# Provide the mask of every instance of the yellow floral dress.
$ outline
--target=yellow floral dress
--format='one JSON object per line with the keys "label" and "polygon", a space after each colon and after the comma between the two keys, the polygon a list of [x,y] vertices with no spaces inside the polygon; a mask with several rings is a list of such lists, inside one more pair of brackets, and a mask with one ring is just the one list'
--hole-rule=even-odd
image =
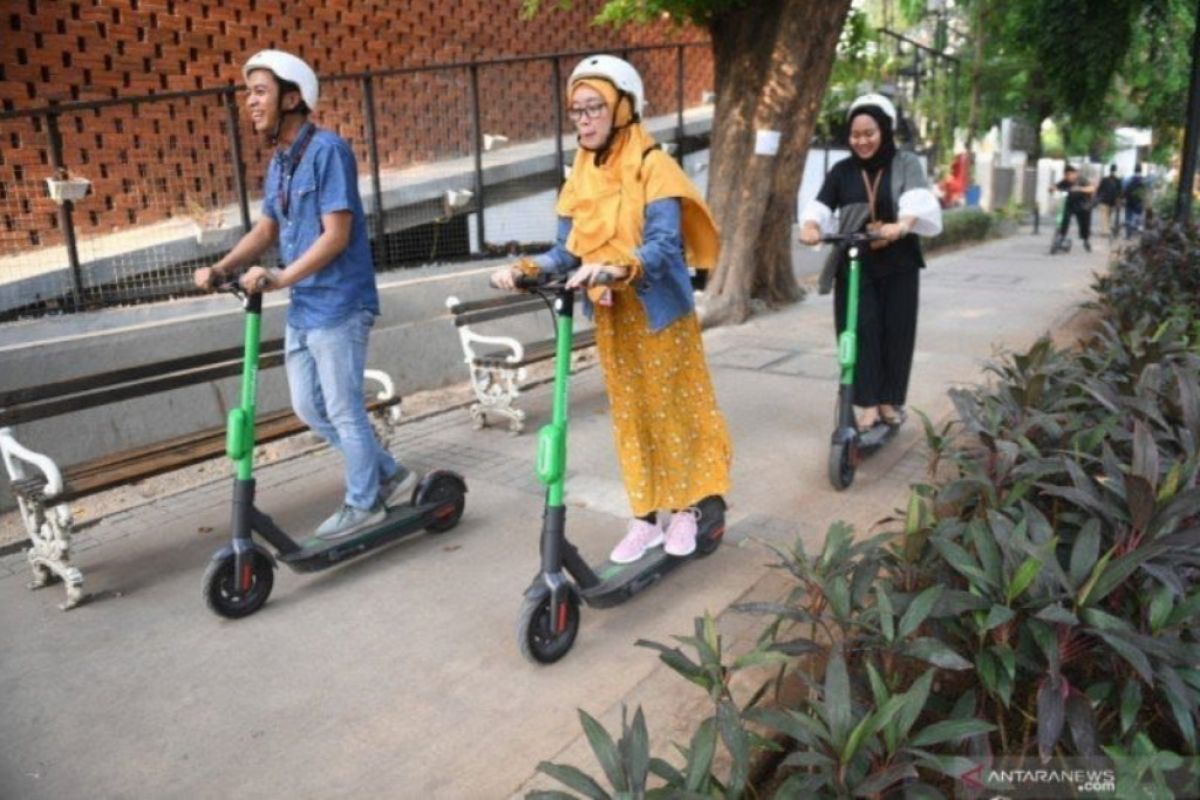
{"label": "yellow floral dress", "polygon": [[707,496],[727,494],[732,450],[725,420],[719,412],[705,358],[698,319],[692,311],[657,332],[652,332],[641,303],[633,291],[614,291],[612,306],[595,306],[596,340],[610,400],[616,447],[623,479],[634,516],[644,516],[657,509],[678,509],[691,506]]}

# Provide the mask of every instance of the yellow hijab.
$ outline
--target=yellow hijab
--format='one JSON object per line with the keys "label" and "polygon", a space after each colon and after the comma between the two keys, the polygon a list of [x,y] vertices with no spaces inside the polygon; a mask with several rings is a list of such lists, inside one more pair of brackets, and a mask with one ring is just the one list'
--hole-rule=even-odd
{"label": "yellow hijab", "polygon": [[719,232],[703,198],[674,159],[655,147],[654,139],[639,122],[630,123],[632,112],[627,101],[618,105],[619,96],[614,86],[605,80],[588,78],[574,82],[568,90],[568,101],[579,86],[586,85],[599,93],[608,105],[616,126],[626,125],[618,130],[601,164],[595,163],[598,153],[582,149],[577,152],[573,168],[560,194],[556,208],[558,215],[572,218],[572,229],[566,244],[568,250],[586,263],[604,263],[632,267],[635,274],[641,270],[634,251],[641,244],[646,205],[663,198],[679,198],[682,206],[682,235],[687,265],[708,271],[716,266],[720,248]]}

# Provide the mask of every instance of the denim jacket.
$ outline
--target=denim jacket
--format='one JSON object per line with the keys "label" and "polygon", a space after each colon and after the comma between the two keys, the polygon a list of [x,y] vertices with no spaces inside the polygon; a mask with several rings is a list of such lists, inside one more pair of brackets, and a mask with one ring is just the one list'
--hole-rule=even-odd
{"label": "denim jacket", "polygon": [[[643,271],[633,288],[642,304],[653,332],[658,332],[694,309],[694,301],[690,275],[684,260],[684,250],[681,232],[681,201],[676,198],[665,198],[646,205],[642,242],[636,253]],[[565,243],[571,231],[572,221],[569,217],[559,217],[556,244],[552,249],[532,259],[541,269],[558,272],[568,271],[579,266],[582,261],[566,249]],[[584,294],[584,311],[590,318],[593,312],[590,302]]]}

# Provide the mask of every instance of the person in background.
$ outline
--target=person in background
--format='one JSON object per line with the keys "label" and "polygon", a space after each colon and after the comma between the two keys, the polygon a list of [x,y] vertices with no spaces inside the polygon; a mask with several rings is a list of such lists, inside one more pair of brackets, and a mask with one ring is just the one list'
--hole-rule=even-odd
{"label": "person in background", "polygon": [[1075,218],[1084,249],[1090,253],[1091,247],[1089,239],[1091,217],[1090,202],[1098,187],[1090,185],[1080,177],[1078,170],[1075,166],[1069,164],[1065,167],[1063,179],[1051,187],[1050,192],[1063,191],[1067,196],[1065,213],[1063,213],[1059,229],[1059,235],[1065,237],[1068,231],[1071,218]]}
{"label": "person in background", "polygon": [[1102,235],[1112,236],[1119,225],[1118,204],[1121,194],[1121,180],[1118,174],[1118,167],[1114,164],[1110,166],[1109,174],[1100,181],[1095,194],[1095,200],[1101,211]]}

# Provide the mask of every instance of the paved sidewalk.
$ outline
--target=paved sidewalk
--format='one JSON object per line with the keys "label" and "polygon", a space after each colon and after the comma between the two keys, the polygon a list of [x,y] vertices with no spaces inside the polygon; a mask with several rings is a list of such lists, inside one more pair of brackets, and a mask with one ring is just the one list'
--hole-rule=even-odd
{"label": "paved sidewalk", "polygon": [[[788,544],[797,534],[818,547],[828,523],[846,518],[862,531],[903,504],[908,483],[924,474],[920,427],[915,418],[889,448],[861,468],[855,485],[843,494],[832,491],[824,475],[836,377],[831,299],[814,295],[798,306],[704,335],[719,399],[733,432],[735,463],[727,542],[713,557],[691,564],[626,605],[603,612],[585,608],[576,648],[555,667],[535,667],[520,659],[513,630],[522,592],[536,570],[542,494],[532,474],[537,427],[548,416],[549,387],[536,387],[521,401],[530,414],[529,432],[515,439],[496,429],[475,433],[461,410],[401,426],[392,450],[419,468],[447,467],[464,472],[470,488],[463,522],[452,532],[417,539],[326,573],[303,576],[281,569],[269,604],[254,617],[230,623],[208,613],[199,592],[207,557],[225,541],[230,484],[214,482],[105,519],[78,537],[77,559],[97,600],[66,614],[57,610],[61,588],[26,592],[27,572],[19,555],[0,559],[0,798],[200,798],[329,798],[364,794],[389,798],[499,799],[551,784],[534,773],[539,760],[568,761],[596,770],[576,719],[578,706],[614,726],[622,704],[645,706],[657,756],[673,757],[672,740],[683,742],[705,698],[633,641],[690,632],[694,615],[722,612],[743,596],[767,596],[781,589],[754,537]],[[981,364],[1000,347],[1019,348],[1070,318],[1105,259],[1102,253],[1046,257],[1046,237],[1023,235],[934,258],[922,277],[922,313],[910,405],[939,420],[949,414],[948,387],[982,380]],[[627,506],[617,472],[600,373],[589,368],[574,380],[568,490],[570,534],[589,558],[601,558],[622,533]],[[287,531],[311,528],[340,500],[340,463],[324,450],[260,469],[260,503]],[[749,646],[760,621],[730,613],[720,617],[727,644]]]}

